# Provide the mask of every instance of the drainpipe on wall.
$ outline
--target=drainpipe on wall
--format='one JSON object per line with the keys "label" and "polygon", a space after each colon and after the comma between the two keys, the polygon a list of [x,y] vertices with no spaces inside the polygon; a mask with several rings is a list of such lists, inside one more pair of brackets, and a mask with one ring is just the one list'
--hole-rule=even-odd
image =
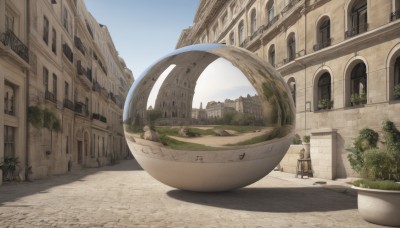
{"label": "drainpipe on wall", "polygon": [[[26,115],[25,125],[26,129],[25,142],[25,178],[27,178],[27,174],[28,170],[26,170],[30,165],[29,159],[30,157],[29,148],[28,143],[29,145],[29,123],[27,113],[29,105],[29,82],[30,70],[28,66],[25,73],[26,75],[25,87],[26,95],[26,107],[25,111]],[[26,0],[27,11],[26,16],[26,44],[28,48],[29,53],[30,51],[30,41],[29,43],[30,37],[30,0]]]}

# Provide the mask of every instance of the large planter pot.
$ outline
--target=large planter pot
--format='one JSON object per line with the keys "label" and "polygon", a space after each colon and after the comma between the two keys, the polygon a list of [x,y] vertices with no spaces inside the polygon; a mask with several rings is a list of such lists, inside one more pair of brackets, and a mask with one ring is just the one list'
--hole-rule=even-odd
{"label": "large planter pot", "polygon": [[305,152],[304,155],[304,159],[306,159],[310,158],[310,143],[304,143],[303,141],[302,145],[303,144]]}
{"label": "large planter pot", "polygon": [[381,190],[373,189],[362,188],[353,186],[352,188],[356,189],[358,192],[358,208],[359,212],[364,219],[369,222],[381,225],[400,227],[400,191]]}

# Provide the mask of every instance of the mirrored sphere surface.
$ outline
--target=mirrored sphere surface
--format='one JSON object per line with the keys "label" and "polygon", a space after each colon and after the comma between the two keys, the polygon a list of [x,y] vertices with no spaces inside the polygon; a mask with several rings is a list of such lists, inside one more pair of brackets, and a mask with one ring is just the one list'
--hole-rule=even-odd
{"label": "mirrored sphere surface", "polygon": [[195,191],[225,191],[246,186],[262,178],[275,168],[284,156],[294,135],[295,123],[294,106],[290,90],[279,74],[267,63],[254,54],[244,49],[220,44],[201,44],[190,46],[176,50],[149,67],[132,85],[125,103],[123,118],[125,137],[132,153],[143,169],[156,179],[165,184],[179,189]]}

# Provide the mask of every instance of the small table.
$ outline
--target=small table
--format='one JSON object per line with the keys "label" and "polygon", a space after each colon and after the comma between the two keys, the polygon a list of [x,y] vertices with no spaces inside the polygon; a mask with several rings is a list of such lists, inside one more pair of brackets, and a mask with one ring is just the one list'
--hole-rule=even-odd
{"label": "small table", "polygon": [[300,175],[302,179],[304,177],[302,176],[313,177],[313,174],[311,164],[311,159],[298,159],[296,169],[296,178]]}

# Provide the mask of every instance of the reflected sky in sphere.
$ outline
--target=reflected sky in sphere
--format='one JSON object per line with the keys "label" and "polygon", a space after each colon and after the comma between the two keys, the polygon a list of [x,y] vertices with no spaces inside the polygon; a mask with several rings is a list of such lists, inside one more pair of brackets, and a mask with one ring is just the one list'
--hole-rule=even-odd
{"label": "reflected sky in sphere", "polygon": [[[238,68],[234,66],[228,61],[222,58],[219,58],[206,67],[200,76],[196,84],[195,95],[194,93],[192,108],[200,108],[200,104],[206,105],[208,101],[222,102],[226,99],[238,99],[240,96],[245,97],[248,95],[253,96],[257,93],[249,81]],[[176,66],[173,64],[166,69],[160,76],[153,87],[148,100],[147,107],[155,107],[155,103],[160,87],[168,75]]]}

